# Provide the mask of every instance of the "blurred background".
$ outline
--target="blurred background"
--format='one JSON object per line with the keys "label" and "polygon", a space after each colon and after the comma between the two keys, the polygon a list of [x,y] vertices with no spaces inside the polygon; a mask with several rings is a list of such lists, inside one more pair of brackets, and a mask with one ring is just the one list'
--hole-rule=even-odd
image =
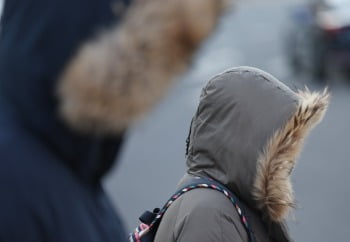
{"label": "blurred background", "polygon": [[[138,225],[137,217],[145,210],[161,206],[175,190],[176,184],[185,172],[185,143],[191,118],[197,105],[200,90],[209,78],[229,67],[243,65],[255,66],[269,72],[292,88],[302,88],[306,85],[313,90],[329,86],[332,94],[331,106],[324,120],[310,136],[293,175],[294,186],[299,207],[293,215],[289,222],[292,233],[296,241],[320,242],[339,241],[350,241],[350,188],[350,151],[349,146],[350,130],[348,126],[350,122],[349,106],[350,102],[350,0],[316,0],[312,2],[299,0],[245,0],[236,3],[222,20],[214,35],[208,39],[196,56],[191,69],[180,77],[169,93],[155,109],[129,130],[118,165],[105,180],[106,189],[122,214],[129,230]],[[0,0],[0,12],[2,8],[2,0]]]}
{"label": "blurred background", "polygon": [[194,113],[198,100],[200,90],[209,78],[231,66],[246,65],[259,67],[269,72],[292,88],[303,88],[305,84],[311,89],[322,89],[326,84],[330,87],[332,95],[331,106],[324,120],[310,136],[293,175],[293,181],[299,207],[293,215],[289,222],[292,233],[296,241],[318,242],[349,241],[350,235],[350,173],[350,151],[349,147],[350,131],[350,80],[346,67],[350,70],[350,0],[330,0],[326,2],[317,1],[312,2],[289,0],[245,0],[236,3],[222,20],[214,35],[203,45],[196,58],[190,71],[181,76],[167,96],[151,113],[130,130],[118,165],[105,181],[106,188],[122,213],[129,230],[138,224],[137,218],[145,210],[162,205],[174,191],[177,183],[185,171],[185,143],[191,118]]}

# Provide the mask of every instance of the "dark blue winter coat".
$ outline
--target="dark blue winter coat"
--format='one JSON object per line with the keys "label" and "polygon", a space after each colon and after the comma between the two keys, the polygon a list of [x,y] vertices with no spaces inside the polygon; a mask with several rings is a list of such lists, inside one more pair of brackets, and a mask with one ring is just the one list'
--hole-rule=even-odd
{"label": "dark blue winter coat", "polygon": [[120,219],[115,213],[101,186],[101,178],[109,169],[113,163],[122,141],[122,134],[116,137],[95,137],[81,134],[69,129],[57,114],[57,101],[55,97],[56,80],[67,63],[84,41],[92,37],[101,30],[118,21],[119,17],[112,12],[112,0],[7,0],[5,4],[1,23],[0,46],[0,242],[39,242],[43,241],[58,242],[109,242],[124,241],[126,237]]}

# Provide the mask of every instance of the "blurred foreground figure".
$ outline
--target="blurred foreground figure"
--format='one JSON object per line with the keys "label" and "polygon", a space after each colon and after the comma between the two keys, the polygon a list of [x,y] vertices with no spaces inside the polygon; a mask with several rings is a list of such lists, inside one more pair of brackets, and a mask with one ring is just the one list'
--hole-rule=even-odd
{"label": "blurred foreground figure", "polygon": [[[308,133],[322,118],[327,108],[329,97],[327,93],[312,93],[308,91],[302,91],[294,92],[270,75],[260,70],[249,67],[238,67],[229,70],[211,79],[202,91],[198,108],[192,121],[187,150],[187,173],[178,185],[181,187],[196,176],[214,179],[224,185],[240,199],[250,226],[250,230],[255,234],[256,241],[263,242],[277,242],[292,241],[285,226],[284,221],[294,202],[290,176],[303,142]],[[233,241],[249,241],[248,234],[243,225],[238,211],[234,208],[230,200],[218,191],[206,189],[196,189],[186,193],[176,200],[169,208],[159,226],[155,241],[159,242],[182,241],[199,241],[203,242],[220,241],[226,242]]]}
{"label": "blurred foreground figure", "polygon": [[94,0],[75,0],[71,1],[55,0],[37,1],[6,1],[2,17],[0,43],[0,241],[37,242],[43,241],[74,242],[124,241],[126,237],[121,221],[112,208],[101,186],[101,178],[112,166],[122,142],[125,130],[135,119],[150,108],[163,94],[173,77],[188,66],[191,56],[202,41],[213,29],[224,7],[224,2],[216,0],[158,0],[134,1],[127,10],[128,1]]}

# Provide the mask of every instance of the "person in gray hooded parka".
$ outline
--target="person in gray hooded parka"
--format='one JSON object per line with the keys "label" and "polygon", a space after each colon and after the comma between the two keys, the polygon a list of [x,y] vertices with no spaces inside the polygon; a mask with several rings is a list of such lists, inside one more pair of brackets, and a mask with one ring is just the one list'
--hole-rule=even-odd
{"label": "person in gray hooded parka", "polygon": [[[274,241],[279,242],[292,241],[285,225],[285,220],[289,211],[294,205],[294,200],[290,176],[303,142],[308,133],[322,118],[327,108],[329,100],[329,95],[326,90],[320,93],[307,90],[295,92],[267,73],[251,67],[236,67],[212,78],[202,91],[198,108],[192,120],[187,157],[187,172],[180,182],[179,188],[194,176],[208,177],[220,182],[236,195],[242,202],[253,232],[258,242]],[[166,212],[157,232],[155,241],[159,242],[180,241],[188,242],[199,241],[203,242],[216,241],[236,241],[242,242],[249,241],[248,235],[241,223],[240,218],[229,199],[218,191],[206,189],[196,189],[185,194],[175,201]]]}

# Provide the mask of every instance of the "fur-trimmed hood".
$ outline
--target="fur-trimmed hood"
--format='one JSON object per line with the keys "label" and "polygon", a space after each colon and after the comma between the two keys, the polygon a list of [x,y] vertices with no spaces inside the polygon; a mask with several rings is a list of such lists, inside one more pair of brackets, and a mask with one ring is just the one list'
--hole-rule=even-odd
{"label": "fur-trimmed hood", "polygon": [[327,92],[318,93],[307,90],[294,92],[269,74],[255,68],[247,67],[236,67],[216,76],[203,88],[198,109],[192,121],[187,158],[188,173],[195,175],[209,176],[221,182],[238,195],[249,207],[261,211],[271,222],[280,223],[286,218],[289,210],[294,204],[293,192],[290,180],[290,175],[308,132],[321,120],[328,106],[329,96]]}
{"label": "fur-trimmed hood", "polygon": [[[81,47],[74,58],[69,62],[58,83],[58,89],[57,93],[60,103],[59,111],[64,119],[73,128],[87,133],[115,135],[126,129],[134,120],[147,111],[161,98],[173,79],[188,67],[192,56],[202,42],[212,31],[216,25],[221,14],[228,4],[228,0],[149,0],[145,1],[135,1],[127,12],[122,23],[104,32]],[[204,20],[201,16],[206,16]]]}

